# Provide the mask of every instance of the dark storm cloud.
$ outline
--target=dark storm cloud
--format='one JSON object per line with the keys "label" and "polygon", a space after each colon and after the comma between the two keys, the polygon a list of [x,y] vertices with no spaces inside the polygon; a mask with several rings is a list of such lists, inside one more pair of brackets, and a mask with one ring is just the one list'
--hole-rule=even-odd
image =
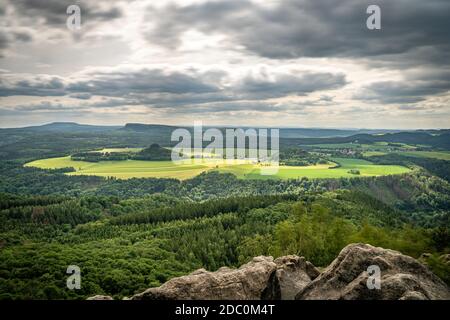
{"label": "dark storm cloud", "polygon": [[124,96],[136,94],[161,93],[179,94],[186,93],[200,93],[213,92],[219,89],[202,81],[201,76],[195,77],[177,72],[167,73],[161,70],[141,70],[134,72],[122,72],[100,73],[89,74],[89,80],[80,80],[70,81],[55,77],[50,78],[46,77],[35,76],[30,79],[24,80],[5,80],[0,79],[0,97],[25,95],[26,96],[62,96],[72,94],[76,94],[85,99],[87,95],[114,96]]}
{"label": "dark storm cloud", "polygon": [[19,105],[15,107],[12,111],[20,112],[39,111],[56,111],[67,110],[67,106],[65,110],[65,108],[63,104],[59,103],[53,103],[48,101],[44,101],[36,104],[24,105]]}
{"label": "dark storm cloud", "polygon": [[219,89],[213,85],[207,83],[203,78],[204,74],[192,75],[185,74],[178,72],[167,73],[162,70],[148,70],[144,69],[136,72],[117,72],[98,74],[93,74],[93,79],[85,81],[79,81],[69,84],[66,88],[68,92],[79,93],[89,93],[97,95],[110,96],[125,96],[135,94],[164,93],[172,94],[195,93],[205,93],[218,91]]}
{"label": "dark storm cloud", "polygon": [[[65,28],[68,16],[67,11],[68,6],[75,4],[79,5],[81,9],[82,24],[85,30],[92,30],[103,23],[122,17],[122,11],[117,7],[111,5],[109,1],[104,3],[108,5],[107,8],[98,4],[101,2],[87,1],[63,0],[0,0],[0,13],[3,30],[0,33],[0,58],[4,56],[5,49],[12,47],[17,42],[31,42],[34,37],[32,33],[44,33],[51,35],[50,29],[58,29]],[[73,34],[74,39],[81,39],[86,36],[86,32]],[[21,29],[28,28],[26,32]]]}
{"label": "dark storm cloud", "polygon": [[185,73],[178,71],[169,72],[158,69],[144,69],[136,71],[91,72],[84,75],[88,80],[70,80],[57,77],[43,76],[34,76],[28,79],[15,80],[8,77],[0,80],[0,97],[17,96],[67,96],[83,100],[89,100],[92,96],[121,97],[125,99],[124,104],[133,104],[152,105],[158,108],[191,104],[202,104],[216,102],[247,100],[260,100],[276,98],[292,95],[304,95],[313,92],[340,88],[347,84],[345,75],[339,74],[312,72],[281,73],[270,75],[247,76],[231,85],[224,81],[228,75],[225,71],[220,70],[202,71],[202,72],[191,69]]}
{"label": "dark storm cloud", "polygon": [[[246,113],[286,112],[302,113],[305,107],[313,107],[323,105],[320,98],[317,100],[311,100],[300,103],[289,105],[266,101],[240,101],[216,102],[205,104],[188,104],[180,108],[175,105],[167,105],[155,108],[154,106],[145,106],[149,109],[156,110],[161,114],[169,114],[186,115],[212,113],[230,114],[233,113]],[[104,101],[96,102],[85,102],[71,105],[63,103],[47,101],[22,105],[18,105],[13,107],[0,107],[0,115],[18,116],[30,113],[42,113],[57,112],[61,113],[74,112],[80,114],[98,108],[113,108],[116,110],[124,110],[130,113],[146,113],[145,109],[133,110],[132,107],[141,103],[124,99],[105,99]]]}
{"label": "dark storm cloud", "polygon": [[12,33],[15,40],[23,42],[28,42],[32,41],[33,38],[31,34],[26,32],[25,32],[16,31]]}
{"label": "dark storm cloud", "polygon": [[293,114],[306,114],[315,108],[320,107],[336,106],[337,104],[332,97],[323,96],[315,99],[309,99],[287,103],[280,103],[270,100],[232,101],[234,100],[210,102],[203,104],[194,103],[190,104],[185,104],[182,108],[178,108],[172,104],[167,104],[157,109],[162,110],[167,113],[174,112],[187,115],[198,114],[200,115],[208,113],[215,114],[219,114],[222,116],[231,116],[237,113],[241,116],[249,116],[253,117],[255,113],[280,112],[284,114],[292,113]]}
{"label": "dark storm cloud", "polygon": [[220,113],[229,112],[273,112],[294,112],[297,114],[303,113],[308,107],[312,107],[336,105],[335,103],[331,103],[321,97],[317,99],[310,99],[299,102],[295,102],[287,104],[268,101],[230,101],[218,103],[209,103],[205,105],[194,104],[185,106],[181,109],[173,110],[178,113],[191,114],[198,114],[210,112],[213,113],[219,112]]}
{"label": "dark storm cloud", "polygon": [[66,94],[65,90],[65,86],[62,80],[56,77],[43,79],[38,76],[30,80],[20,80],[12,82],[8,82],[4,79],[0,79],[0,97],[15,96],[63,96]]}
{"label": "dark storm cloud", "polygon": [[6,33],[0,31],[0,49],[4,49],[8,47],[9,45],[9,41],[8,37]]}
{"label": "dark storm cloud", "polygon": [[407,80],[401,81],[386,81],[376,82],[362,89],[359,93],[355,95],[356,99],[379,102],[387,104],[394,103],[407,103],[405,104],[416,103],[425,100],[427,97],[446,93],[450,91],[450,71],[442,71],[434,70],[434,73],[428,72],[420,74],[410,75]]}
{"label": "dark storm cloud", "polygon": [[260,79],[249,76],[245,78],[237,89],[238,92],[242,92],[244,95],[251,96],[258,98],[268,97],[269,98],[281,97],[289,95],[304,95],[315,91],[340,88],[347,84],[344,74],[316,73],[307,72],[298,75],[286,74],[276,77],[274,81],[267,79]]}
{"label": "dark storm cloud", "polygon": [[[173,49],[179,45],[182,34],[189,29],[195,29],[208,34],[226,34],[229,40],[243,46],[252,53],[265,57],[276,59],[307,57],[383,57],[390,61],[389,55],[407,54],[414,59],[413,53],[416,49],[433,47],[435,57],[429,63],[448,59],[450,46],[448,40],[450,0],[398,0],[394,1],[372,0],[344,0],[340,1],[328,0],[283,0],[274,5],[267,6],[246,1],[234,1],[220,0],[212,2],[185,6],[170,5],[161,10],[149,9],[149,18],[152,22],[156,21],[156,27],[146,31],[146,37],[152,43],[157,43]],[[382,30],[372,31],[366,29],[367,7],[373,4],[380,5],[382,12]]]}
{"label": "dark storm cloud", "polygon": [[22,42],[30,42],[32,39],[32,35],[26,32],[16,31],[10,32],[4,31],[0,31],[0,57],[2,57],[2,51],[10,47],[10,45],[17,41]]}
{"label": "dark storm cloud", "polygon": [[92,95],[93,94],[87,93],[77,93],[73,94],[70,94],[70,97],[73,98],[81,100],[87,100],[91,99]]}

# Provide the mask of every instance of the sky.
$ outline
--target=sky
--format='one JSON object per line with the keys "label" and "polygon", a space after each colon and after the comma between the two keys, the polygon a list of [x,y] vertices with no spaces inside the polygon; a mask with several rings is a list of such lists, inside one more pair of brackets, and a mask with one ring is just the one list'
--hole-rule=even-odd
{"label": "sky", "polygon": [[[88,124],[119,125],[132,122],[179,125],[190,125],[199,120],[206,125],[292,127],[417,129],[450,127],[450,0],[255,0],[182,0],[178,1],[114,0],[81,1],[73,0],[0,0],[0,127],[15,127],[65,121]],[[381,30],[369,30],[366,25],[368,5],[378,5],[381,10]],[[66,26],[69,5],[78,5],[81,10],[81,28],[73,31]]]}

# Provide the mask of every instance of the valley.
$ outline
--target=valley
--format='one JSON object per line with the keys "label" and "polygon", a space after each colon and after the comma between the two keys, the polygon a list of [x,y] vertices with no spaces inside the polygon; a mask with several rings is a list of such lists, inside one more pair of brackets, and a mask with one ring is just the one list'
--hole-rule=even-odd
{"label": "valley", "polygon": [[[331,158],[324,164],[318,164],[303,166],[293,166],[279,165],[277,174],[272,176],[261,174],[261,165],[253,163],[249,160],[234,160],[229,163],[220,159],[206,158],[200,160],[164,161],[146,161],[134,160],[90,162],[73,160],[69,155],[65,157],[52,158],[33,161],[25,164],[26,167],[34,167],[42,169],[56,169],[73,168],[74,172],[67,172],[68,175],[89,175],[107,177],[112,177],[120,179],[141,178],[173,178],[182,180],[192,178],[204,172],[211,171],[234,174],[241,179],[298,179],[303,178],[316,179],[350,177],[357,175],[362,176],[377,176],[408,173],[410,169],[406,167],[395,165],[378,165],[366,160],[359,159]],[[131,148],[104,149],[100,152],[128,152]],[[135,151],[140,149],[135,147]]]}
{"label": "valley", "polygon": [[[295,254],[303,257],[319,268],[327,267],[350,243],[364,243],[398,251],[421,261],[446,283],[450,283],[450,270],[443,257],[449,252],[450,166],[446,156],[450,150],[441,147],[448,135],[447,131],[417,134],[391,133],[368,135],[360,148],[361,135],[329,138],[300,138],[295,136],[308,133],[308,129],[289,129],[289,137],[281,130],[279,171],[276,176],[262,176],[259,171],[261,164],[235,159],[226,165],[211,152],[201,161],[199,151],[192,151],[185,162],[175,164],[168,159],[172,146],[168,127],[137,125],[114,128],[81,126],[73,124],[0,130],[0,137],[3,144],[0,154],[0,299],[84,299],[96,295],[106,295],[118,299],[129,297],[201,268],[214,271],[224,266],[234,268],[246,263],[259,255],[279,257]],[[65,269],[70,265],[79,266],[83,276],[81,290],[67,290]],[[315,128],[313,134],[321,134]]]}

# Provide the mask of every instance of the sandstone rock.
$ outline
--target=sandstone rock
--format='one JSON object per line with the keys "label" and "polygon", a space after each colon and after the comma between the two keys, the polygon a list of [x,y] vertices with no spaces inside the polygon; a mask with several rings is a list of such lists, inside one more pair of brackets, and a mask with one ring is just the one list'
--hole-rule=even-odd
{"label": "sandstone rock", "polygon": [[156,288],[151,288],[130,298],[133,300],[171,300],[175,299],[184,300],[207,300],[214,299],[218,300],[227,299],[238,300],[261,299],[275,299],[279,298],[280,292],[277,287],[277,281],[274,277],[277,266],[274,262],[272,257],[255,257],[251,262],[242,266],[238,269],[221,268],[215,272],[209,272],[203,269],[197,270],[189,275],[172,279],[161,286]]}
{"label": "sandstone rock", "polygon": [[310,262],[306,261],[304,257],[300,257],[291,255],[289,256],[281,257],[276,259],[275,262],[277,266],[276,275],[279,284],[281,299],[284,300],[294,300],[296,294],[320,274],[320,272]]}
{"label": "sandstone rock", "polygon": [[100,295],[97,295],[87,298],[87,300],[112,300],[114,299],[110,296]]}
{"label": "sandstone rock", "polygon": [[255,258],[249,263],[242,266],[238,269],[231,269],[227,267],[223,267],[214,272],[209,272],[204,269],[196,270],[189,275],[173,279],[157,288],[152,288],[130,298],[135,300],[148,299],[154,300],[159,299],[235,299],[261,299],[265,300],[284,299],[294,299],[296,294],[321,273],[316,268],[302,257],[292,256],[280,257],[274,261],[272,257],[261,257]]}
{"label": "sandstone rock", "polygon": [[425,260],[431,257],[431,254],[429,253],[423,253],[419,258],[420,261],[427,261]]}
{"label": "sandstone rock", "polygon": [[450,265],[450,254],[446,254],[442,255],[439,257],[445,264]]}
{"label": "sandstone rock", "polygon": [[428,300],[426,296],[420,292],[414,291],[408,291],[398,300]]}
{"label": "sandstone rock", "polygon": [[[364,244],[353,244],[344,248],[337,257],[322,273],[303,257],[293,256],[280,257],[275,260],[271,257],[256,257],[250,262],[237,269],[223,267],[214,272],[203,269],[197,270],[186,276],[175,278],[156,288],[152,288],[126,299],[135,300],[204,300],[213,299],[222,300],[226,299],[237,300],[312,299],[334,299],[357,300],[366,299],[411,300],[450,299],[450,291],[446,284],[431,272],[425,265],[414,259],[396,251],[379,248]],[[381,289],[369,289],[367,283],[369,278],[368,267],[374,265],[379,266],[381,273]],[[111,296],[98,296],[87,298],[91,300],[112,300]],[[449,255],[440,258],[444,261],[449,261]]]}
{"label": "sandstone rock", "polygon": [[[393,300],[400,299],[404,300],[415,299],[450,299],[450,292],[445,283],[436,276],[425,266],[418,261],[393,250],[378,248],[364,244],[352,244],[344,248],[337,257],[319,276],[306,286],[296,295],[296,299],[328,299],[363,300],[382,299]],[[369,289],[367,285],[368,275],[367,268],[372,265],[379,266],[381,273],[381,289]]]}

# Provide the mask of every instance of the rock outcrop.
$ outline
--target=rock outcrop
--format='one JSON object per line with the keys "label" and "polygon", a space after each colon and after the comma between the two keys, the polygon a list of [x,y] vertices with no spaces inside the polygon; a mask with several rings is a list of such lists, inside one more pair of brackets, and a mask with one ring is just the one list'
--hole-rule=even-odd
{"label": "rock outcrop", "polygon": [[440,258],[446,265],[450,265],[450,254],[443,254],[445,255],[441,255]]}
{"label": "rock outcrop", "polygon": [[[384,249],[365,244],[352,244],[344,248],[337,257],[323,272],[296,295],[296,299],[371,300],[378,299],[383,300],[438,299],[450,299],[450,293],[446,284],[436,276],[425,266],[411,257],[403,255],[397,251]],[[369,274],[367,270],[369,266],[378,266],[380,271],[380,289],[368,285]]]}
{"label": "rock outcrop", "polygon": [[268,299],[276,299],[280,297],[275,296],[279,290],[268,287],[273,283],[272,275],[276,269],[276,265],[271,257],[256,257],[250,262],[242,266],[238,269],[232,269],[225,267],[221,268],[215,272],[209,272],[203,269],[198,270],[186,276],[172,279],[161,286],[156,288],[151,288],[142,293],[136,295],[131,298],[133,300],[165,300],[169,299],[194,300],[200,299],[207,300],[212,300],[233,299],[238,300],[259,299],[263,298]]}
{"label": "rock outcrop", "polygon": [[303,257],[301,257],[290,255],[291,256],[280,257],[275,260],[277,267],[275,278],[278,283],[280,294],[280,298],[283,300],[294,300],[297,293],[301,290],[320,274],[320,271],[313,265]]}
{"label": "rock outcrop", "polygon": [[[172,279],[159,287],[149,289],[130,298],[132,300],[226,300],[254,300],[261,299],[265,300],[318,299],[368,300],[377,299],[395,300],[428,299],[450,299],[450,291],[446,284],[436,276],[424,265],[412,258],[395,251],[379,248],[364,244],[352,244],[344,248],[337,257],[322,273],[303,257],[293,256],[288,256],[276,258],[260,256],[236,270],[224,267],[212,273],[201,268],[188,275]],[[376,266],[380,272],[380,289],[368,286],[369,275],[368,266]],[[106,296],[93,296],[89,300],[108,300],[113,298]]]}
{"label": "rock outcrop", "polygon": [[142,293],[135,295],[130,299],[137,300],[174,299],[211,299],[220,300],[224,299],[241,300],[250,300],[261,299],[265,300],[294,299],[296,294],[321,273],[316,268],[302,257],[294,256],[288,256],[279,258],[274,261],[272,257],[265,257],[261,256],[242,266],[238,269],[222,268],[214,272],[209,272],[203,269],[197,270],[189,275],[173,279],[159,287],[149,289]]}
{"label": "rock outcrop", "polygon": [[114,299],[110,296],[100,295],[97,295],[87,298],[87,300],[112,300]]}

